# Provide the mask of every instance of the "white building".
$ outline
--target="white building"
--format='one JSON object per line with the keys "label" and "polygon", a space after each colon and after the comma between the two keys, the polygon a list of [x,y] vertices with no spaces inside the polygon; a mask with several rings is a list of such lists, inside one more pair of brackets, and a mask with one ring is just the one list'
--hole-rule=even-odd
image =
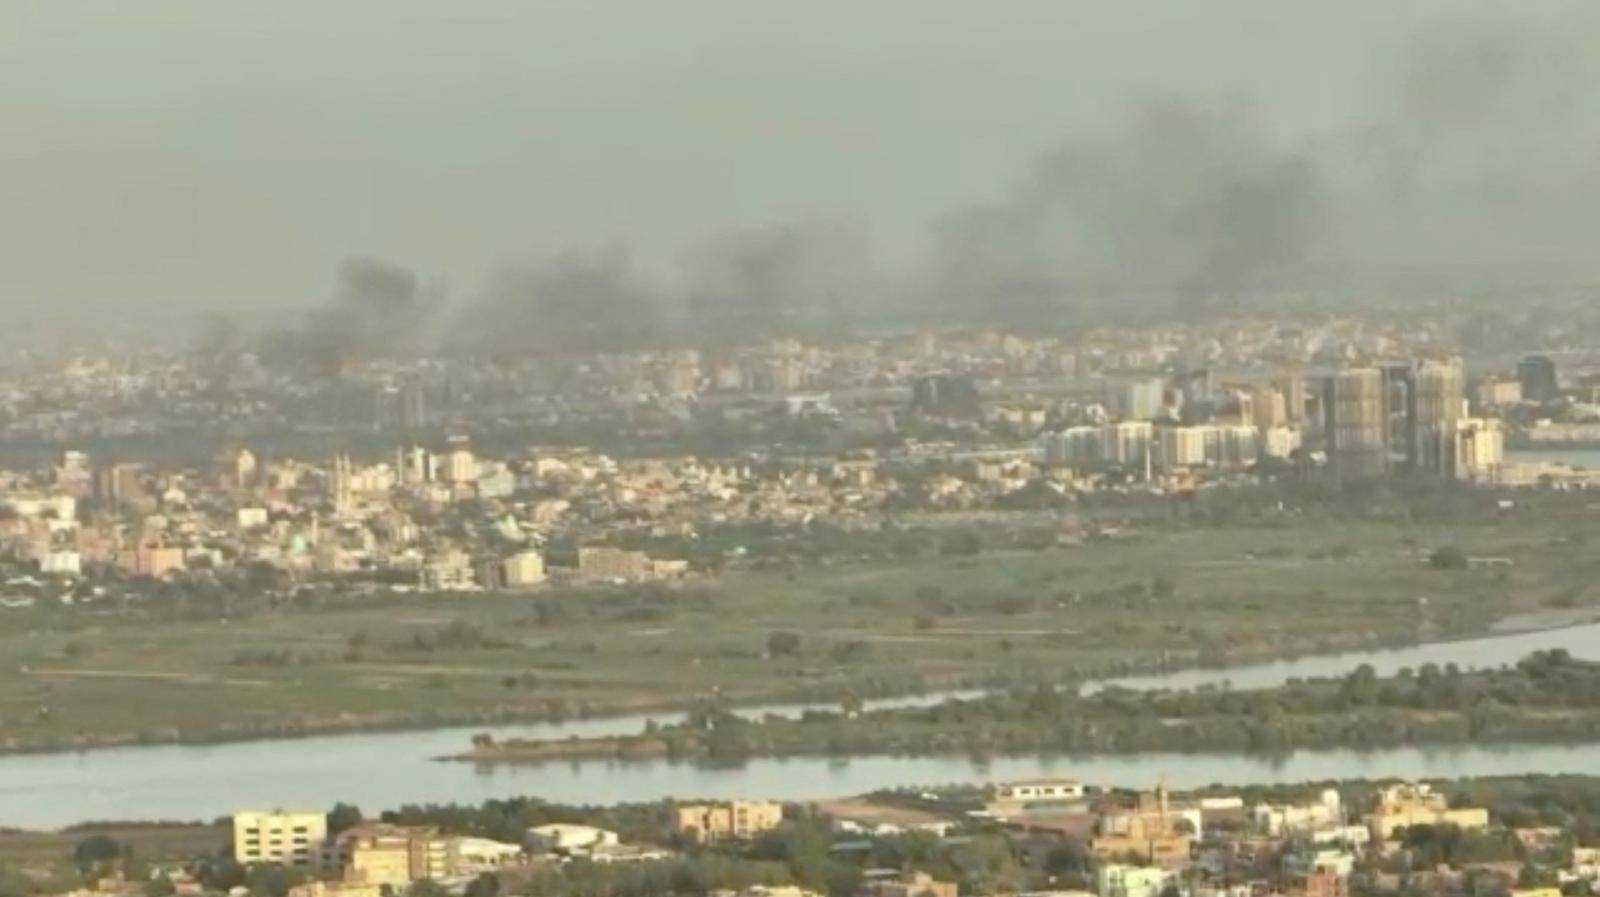
{"label": "white building", "polygon": [[620,837],[614,832],[586,825],[553,823],[527,829],[525,841],[529,851],[541,853],[585,851],[598,847],[617,845]]}
{"label": "white building", "polygon": [[1082,782],[1071,779],[1032,779],[994,785],[996,798],[1000,800],[1019,801],[1051,801],[1080,799],[1086,795],[1085,787]]}
{"label": "white building", "polygon": [[470,837],[460,837],[453,840],[458,871],[467,874],[489,871],[510,865],[520,860],[523,854],[521,847],[484,838]]}
{"label": "white building", "polygon": [[1097,894],[1101,897],[1157,897],[1169,882],[1173,880],[1174,874],[1158,867],[1136,866],[1117,864],[1102,864],[1096,874]]}
{"label": "white building", "polygon": [[1308,835],[1316,831],[1343,826],[1345,817],[1339,793],[1334,789],[1324,789],[1316,803],[1277,805],[1261,803],[1252,807],[1252,817],[1257,829],[1264,834],[1276,837],[1288,835]]}
{"label": "white building", "polygon": [[79,552],[67,550],[54,550],[44,552],[38,556],[38,561],[41,573],[75,576],[81,574],[81,556]]}

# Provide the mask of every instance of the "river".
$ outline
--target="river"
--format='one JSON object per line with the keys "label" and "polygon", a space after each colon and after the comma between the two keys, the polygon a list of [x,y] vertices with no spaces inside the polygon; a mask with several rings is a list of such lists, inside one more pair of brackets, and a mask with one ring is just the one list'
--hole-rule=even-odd
{"label": "river", "polygon": [[1600,448],[1577,446],[1550,446],[1513,449],[1506,452],[1506,461],[1511,462],[1561,464],[1577,468],[1600,469]]}
{"label": "river", "polygon": [[[1532,772],[1588,772],[1600,767],[1600,745],[1408,748],[1363,752],[1351,750],[1300,751],[1279,760],[1233,755],[1144,754],[1079,757],[1010,757],[978,763],[966,757],[762,758],[735,768],[709,768],[690,763],[605,761],[493,767],[434,762],[431,757],[464,749],[471,734],[488,730],[497,737],[559,737],[638,732],[644,716],[559,723],[346,735],[197,746],[139,746],[64,753],[0,757],[0,826],[51,828],[91,819],[197,819],[217,817],[245,807],[326,807],[339,800],[355,803],[369,812],[411,802],[471,802],[526,793],[561,802],[602,804],[676,797],[754,796],[801,799],[857,793],[888,786],[977,782],[1040,775],[1066,774],[1100,783],[1140,784],[1164,776],[1175,786],[1391,776],[1446,776]],[[1192,671],[1115,680],[1129,686],[1186,688],[1229,681],[1235,688],[1272,685],[1294,676],[1333,675],[1370,662],[1381,674],[1428,663],[1491,666],[1512,662],[1534,650],[1562,648],[1581,658],[1600,659],[1600,624],[1590,624],[1382,651],[1307,658],[1217,671]],[[908,701],[928,703],[944,696],[923,696]]]}

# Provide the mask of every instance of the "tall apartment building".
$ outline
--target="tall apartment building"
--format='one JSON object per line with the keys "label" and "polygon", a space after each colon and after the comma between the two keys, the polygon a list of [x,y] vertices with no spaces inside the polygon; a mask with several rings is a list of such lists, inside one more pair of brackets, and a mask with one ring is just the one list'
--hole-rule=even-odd
{"label": "tall apartment building", "polygon": [[1504,432],[1498,419],[1463,418],[1457,421],[1451,472],[1453,478],[1481,482],[1494,482],[1499,480],[1504,464]]}
{"label": "tall apartment building", "polygon": [[1556,398],[1559,394],[1558,376],[1555,362],[1546,355],[1529,355],[1518,362],[1516,370],[1522,398],[1529,401],[1542,402]]}
{"label": "tall apartment building", "polygon": [[1160,377],[1145,377],[1125,380],[1116,384],[1111,396],[1111,404],[1120,417],[1129,421],[1152,420],[1159,416],[1165,407],[1165,383]]}
{"label": "tall apartment building", "polygon": [[1162,468],[1169,470],[1176,468],[1198,466],[1206,464],[1206,440],[1204,427],[1164,427],[1159,432],[1158,446],[1159,450],[1158,455]]}
{"label": "tall apartment building", "polygon": [[475,482],[477,478],[477,462],[466,436],[455,435],[450,438],[443,466],[445,480],[454,485],[463,485]]}
{"label": "tall apartment building", "polygon": [[1131,468],[1141,468],[1150,464],[1154,430],[1149,420],[1127,420],[1104,427],[1101,431],[1101,459],[1109,463]]}
{"label": "tall apartment building", "polygon": [[1303,423],[1306,417],[1309,396],[1305,378],[1297,374],[1280,377],[1274,384],[1284,398],[1285,422],[1292,425]]}
{"label": "tall apartment building", "polygon": [[1367,478],[1380,476],[1387,472],[1389,463],[1388,399],[1384,372],[1375,366],[1342,369],[1326,379],[1324,391],[1325,430],[1329,461],[1337,475],[1349,478]]}
{"label": "tall apartment building", "polygon": [[1253,424],[1262,432],[1285,425],[1289,422],[1288,405],[1283,392],[1273,386],[1263,386],[1255,389],[1251,395],[1251,417],[1248,422]]}
{"label": "tall apartment building", "polygon": [[1045,465],[1050,466],[1084,466],[1100,461],[1101,429],[1095,426],[1081,425],[1059,431],[1046,433],[1040,436]]}
{"label": "tall apartment building", "polygon": [[292,868],[311,869],[319,867],[322,845],[327,835],[326,815],[319,812],[289,812],[276,810],[271,812],[248,811],[235,814],[233,818],[233,850],[235,860],[243,865],[262,864],[279,864]]}
{"label": "tall apartment building", "polygon": [[1407,410],[1410,429],[1408,456],[1413,467],[1419,470],[1447,477],[1454,477],[1458,423],[1463,416],[1464,390],[1464,375],[1459,361],[1441,362],[1427,361],[1417,367],[1411,381],[1411,395]]}

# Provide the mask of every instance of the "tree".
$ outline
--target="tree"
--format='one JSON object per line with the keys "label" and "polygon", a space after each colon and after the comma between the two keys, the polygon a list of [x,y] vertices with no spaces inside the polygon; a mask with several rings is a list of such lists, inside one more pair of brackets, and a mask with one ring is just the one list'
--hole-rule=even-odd
{"label": "tree", "polygon": [[799,635],[791,631],[777,631],[770,635],[767,642],[767,652],[773,656],[795,656],[800,653],[801,645],[801,639]]}
{"label": "tree", "polygon": [[268,864],[248,867],[245,878],[245,885],[255,897],[285,897],[289,889],[305,880],[304,873],[288,869],[281,865]]}
{"label": "tree", "polygon": [[365,820],[362,811],[356,806],[340,802],[335,804],[328,814],[327,819],[327,827],[329,835],[335,835],[361,824]]}
{"label": "tree", "polygon": [[123,852],[121,845],[113,838],[104,834],[93,834],[78,842],[74,850],[74,865],[82,872],[87,874],[102,868],[121,857]]}
{"label": "tree", "polygon": [[846,688],[841,696],[840,704],[842,714],[849,719],[859,716],[864,708],[864,700],[852,689]]}
{"label": "tree", "polygon": [[0,867],[0,897],[27,897],[34,889],[33,882],[27,877],[18,872]]}
{"label": "tree", "polygon": [[1442,570],[1457,570],[1466,569],[1469,565],[1469,559],[1461,549],[1455,546],[1444,546],[1432,552],[1429,558],[1429,565],[1435,569]]}
{"label": "tree", "polygon": [[442,886],[430,879],[422,879],[413,883],[406,891],[407,897],[448,897],[448,893]]}
{"label": "tree", "polygon": [[480,874],[468,884],[465,893],[465,897],[498,897],[500,890],[500,879],[492,873],[485,872]]}

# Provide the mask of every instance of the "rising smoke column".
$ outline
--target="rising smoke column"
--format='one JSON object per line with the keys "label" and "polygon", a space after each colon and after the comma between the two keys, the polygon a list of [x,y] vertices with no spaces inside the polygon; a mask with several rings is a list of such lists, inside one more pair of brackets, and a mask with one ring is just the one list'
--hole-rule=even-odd
{"label": "rising smoke column", "polygon": [[262,352],[269,362],[290,368],[333,374],[352,361],[382,357],[409,357],[422,351],[426,326],[443,302],[443,289],[423,286],[417,274],[411,269],[371,257],[359,256],[346,259],[339,267],[334,292],[326,303],[312,311],[299,329],[268,333]]}
{"label": "rising smoke column", "polygon": [[1237,96],[1214,102],[1161,96],[1140,98],[1112,129],[1071,139],[1040,157],[1001,199],[951,212],[935,224],[931,288],[947,307],[976,311],[991,308],[1005,319],[1028,319],[1091,303],[1099,297],[1183,296],[1195,299],[1294,280],[1307,269],[1326,226],[1326,202],[1316,160],[1301,149],[1281,146],[1269,138],[1252,103]]}

